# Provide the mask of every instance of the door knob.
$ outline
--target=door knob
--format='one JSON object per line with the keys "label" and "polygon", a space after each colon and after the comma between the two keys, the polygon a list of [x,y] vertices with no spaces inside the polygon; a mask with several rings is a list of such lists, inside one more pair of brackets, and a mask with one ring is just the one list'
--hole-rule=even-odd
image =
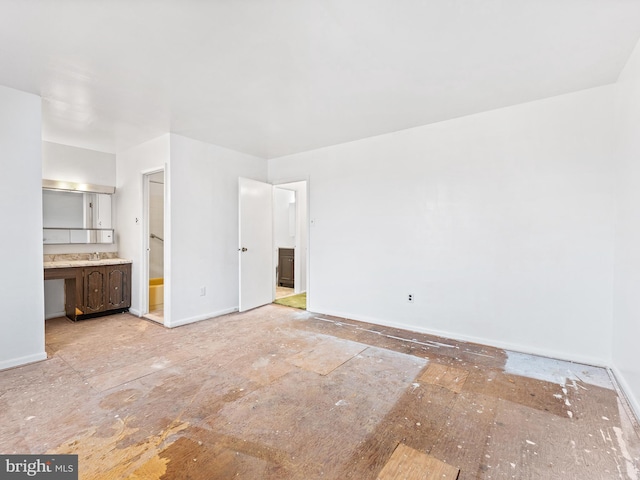
{"label": "door knob", "polygon": [[239,251],[244,252],[246,252],[248,249],[245,247],[243,247],[239,249]]}

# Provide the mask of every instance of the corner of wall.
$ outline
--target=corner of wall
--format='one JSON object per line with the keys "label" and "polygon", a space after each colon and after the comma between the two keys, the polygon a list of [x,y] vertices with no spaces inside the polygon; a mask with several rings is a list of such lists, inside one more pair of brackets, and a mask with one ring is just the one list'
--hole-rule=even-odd
{"label": "corner of wall", "polygon": [[640,119],[640,41],[638,41],[616,83],[616,145],[615,158],[616,174],[615,197],[616,207],[615,230],[612,344],[612,370],[636,415],[640,420],[640,361],[638,361],[637,340],[640,335],[640,307],[636,301],[637,293],[640,288],[640,258],[637,254],[637,246],[640,241],[640,227],[637,222],[640,211]]}
{"label": "corner of wall", "polygon": [[624,397],[623,401],[625,401],[631,410],[628,414],[634,415],[636,423],[640,424],[640,400],[633,394],[634,390],[621,371],[614,365],[610,368],[615,380],[622,391],[621,393]]}

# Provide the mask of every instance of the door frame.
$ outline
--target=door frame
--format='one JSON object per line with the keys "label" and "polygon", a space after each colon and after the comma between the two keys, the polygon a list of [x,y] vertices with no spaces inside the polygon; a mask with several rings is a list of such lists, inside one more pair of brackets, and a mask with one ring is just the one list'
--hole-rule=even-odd
{"label": "door frame", "polygon": [[164,323],[165,326],[170,325],[169,292],[169,272],[167,267],[170,255],[170,251],[169,247],[170,243],[168,232],[170,231],[169,225],[168,188],[168,170],[166,166],[143,170],[141,173],[142,189],[142,220],[141,263],[141,270],[139,290],[140,306],[140,315],[143,317],[149,313],[149,299],[150,235],[149,215],[150,209],[150,189],[149,185],[151,176],[157,173],[164,172],[164,177],[163,206],[164,226],[163,233],[164,245],[163,268]]}
{"label": "door frame", "polygon": [[[312,222],[310,214],[311,210],[310,209],[310,178],[306,176],[304,177],[295,177],[279,178],[272,181],[271,184],[275,187],[279,187],[286,184],[304,182],[306,185],[306,224],[304,228],[306,229],[306,283],[306,306],[307,311],[310,311],[311,299],[311,284],[310,280],[311,264],[310,258],[311,246],[311,228]],[[274,274],[273,287],[274,300],[277,282],[276,276]],[[272,244],[272,252],[275,248],[275,237],[273,237]]]}

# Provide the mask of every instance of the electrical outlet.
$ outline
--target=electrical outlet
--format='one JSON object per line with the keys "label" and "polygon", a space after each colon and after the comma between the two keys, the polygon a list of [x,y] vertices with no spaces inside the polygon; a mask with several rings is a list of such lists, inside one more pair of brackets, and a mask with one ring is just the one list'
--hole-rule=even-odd
{"label": "electrical outlet", "polygon": [[409,303],[413,303],[414,301],[414,295],[412,294],[408,294],[407,300]]}
{"label": "electrical outlet", "polygon": [[206,288],[207,287],[203,286],[200,289],[200,296],[205,296],[206,294]]}

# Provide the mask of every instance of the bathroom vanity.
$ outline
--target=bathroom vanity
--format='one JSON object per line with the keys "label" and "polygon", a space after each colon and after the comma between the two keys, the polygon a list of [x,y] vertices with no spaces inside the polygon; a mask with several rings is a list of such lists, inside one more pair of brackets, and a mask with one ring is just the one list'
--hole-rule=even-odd
{"label": "bathroom vanity", "polygon": [[[93,253],[44,254],[44,280],[64,280],[64,314],[73,321],[91,317],[127,311],[131,304],[131,261],[119,258],[116,252]],[[115,187],[43,179],[43,245],[88,244],[112,244],[114,240],[114,232],[112,226],[112,196],[115,192]],[[60,314],[61,304],[55,313]]]}
{"label": "bathroom vanity", "polygon": [[109,253],[105,256],[91,259],[92,254],[77,254],[73,255],[57,255],[45,256],[44,267],[44,280],[63,279],[65,295],[65,313],[68,318],[74,321],[97,316],[127,311],[131,304],[131,261],[115,257],[109,258]]}

